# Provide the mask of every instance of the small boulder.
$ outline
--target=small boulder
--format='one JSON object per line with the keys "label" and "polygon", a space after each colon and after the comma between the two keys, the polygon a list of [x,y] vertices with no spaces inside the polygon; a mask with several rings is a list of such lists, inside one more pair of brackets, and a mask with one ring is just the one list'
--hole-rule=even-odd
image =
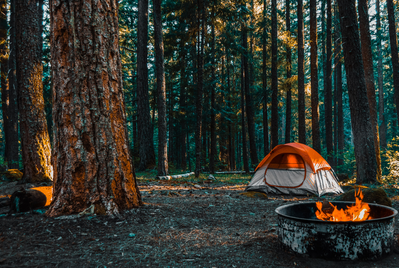
{"label": "small boulder", "polygon": [[[363,202],[370,203],[376,203],[382,205],[388,206],[392,207],[392,203],[390,199],[387,195],[383,188],[368,188],[364,189],[361,189],[364,197],[363,198]],[[355,191],[358,189],[352,189],[352,190],[345,192],[333,200],[336,201],[349,201],[354,202],[356,201],[355,196]]]}
{"label": "small boulder", "polygon": [[10,199],[10,213],[16,212],[17,213],[30,211],[45,206],[47,200],[46,195],[39,191],[35,190],[20,190],[13,193]]}
{"label": "small boulder", "polygon": [[252,198],[254,198],[268,199],[268,197],[265,193],[261,192],[251,191],[245,191],[247,192],[243,192],[238,195],[249,197]]}
{"label": "small boulder", "polygon": [[207,179],[210,180],[215,180],[215,177],[211,174],[210,174]]}

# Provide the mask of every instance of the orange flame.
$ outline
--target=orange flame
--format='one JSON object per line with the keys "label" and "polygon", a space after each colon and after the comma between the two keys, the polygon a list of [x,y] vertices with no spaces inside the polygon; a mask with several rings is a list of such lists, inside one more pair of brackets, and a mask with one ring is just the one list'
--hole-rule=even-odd
{"label": "orange flame", "polygon": [[351,206],[347,206],[346,210],[342,209],[339,209],[335,206],[329,202],[321,203],[323,202],[315,202],[318,209],[315,214],[318,219],[325,221],[364,221],[373,218],[369,216],[370,212],[370,206],[366,203],[362,202],[363,195],[360,189],[355,192],[356,203]]}

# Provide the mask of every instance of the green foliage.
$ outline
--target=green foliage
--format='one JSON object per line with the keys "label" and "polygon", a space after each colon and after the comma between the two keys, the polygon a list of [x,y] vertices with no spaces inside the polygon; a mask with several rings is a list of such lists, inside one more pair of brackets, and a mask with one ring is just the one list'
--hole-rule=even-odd
{"label": "green foliage", "polygon": [[387,145],[387,150],[384,151],[382,155],[383,165],[383,183],[386,184],[396,184],[398,183],[399,175],[399,137],[394,137]]}
{"label": "green foliage", "polygon": [[341,165],[337,165],[335,168],[335,172],[338,173],[342,173],[347,174],[349,178],[353,178],[352,179],[356,177],[356,162],[354,153],[354,149],[353,145],[348,145],[343,152],[338,152],[337,154],[333,154],[333,158],[334,157],[338,163],[339,158],[343,160],[343,164]]}

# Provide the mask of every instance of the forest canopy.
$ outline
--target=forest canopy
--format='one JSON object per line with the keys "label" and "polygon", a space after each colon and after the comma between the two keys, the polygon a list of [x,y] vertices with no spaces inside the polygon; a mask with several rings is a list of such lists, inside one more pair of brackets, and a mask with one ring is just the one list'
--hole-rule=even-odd
{"label": "forest canopy", "polygon": [[[91,23],[98,23],[105,8],[115,8],[118,17],[109,24],[118,27],[115,33],[106,34],[106,30],[78,33],[84,45],[75,47],[76,54],[70,61],[97,55],[88,44],[117,34],[118,50],[114,65],[107,63],[120,69],[121,103],[128,148],[133,165],[138,171],[157,170],[158,175],[195,171],[196,176],[204,172],[243,170],[247,172],[253,171],[261,160],[277,145],[292,142],[301,142],[314,148],[329,162],[337,173],[360,178],[359,182],[388,181],[396,182],[399,157],[397,152],[398,144],[399,67],[396,26],[398,6],[396,1],[364,0],[355,1],[309,0],[239,0],[235,1],[213,0],[123,0],[109,2],[113,5],[99,8]],[[33,129],[39,129],[43,135],[36,138],[48,142],[42,146],[49,152],[57,148],[60,137],[55,133],[65,126],[56,118],[65,98],[55,95],[63,84],[57,80],[61,70],[62,57],[56,59],[55,17],[66,11],[61,8],[65,3],[59,4],[44,0],[33,1],[39,9],[30,17],[23,11],[26,7],[17,0],[2,0],[0,4],[2,10],[0,19],[1,87],[2,96],[1,163],[9,168],[24,169],[24,178],[50,179],[53,171],[44,167],[50,165],[50,154],[37,161],[36,168],[27,165],[24,159],[35,159],[28,153],[36,146],[31,134]],[[96,139],[82,134],[80,139],[83,145],[95,143]],[[26,70],[36,70],[35,83],[31,84]],[[110,66],[107,71],[110,81],[119,75]],[[76,10],[76,18],[87,11],[71,4],[70,8]],[[32,112],[40,117],[40,124],[29,117]],[[109,99],[100,94],[98,101],[106,103]],[[33,31],[35,38],[26,38],[27,31]],[[372,171],[364,173],[361,163]],[[35,96],[36,103],[23,96]],[[40,107],[36,113],[30,107]],[[345,50],[358,51],[352,55]],[[71,27],[82,27],[77,22]],[[89,87],[87,96],[93,96]],[[358,25],[349,29],[345,25]],[[42,170],[38,176],[34,170]]]}

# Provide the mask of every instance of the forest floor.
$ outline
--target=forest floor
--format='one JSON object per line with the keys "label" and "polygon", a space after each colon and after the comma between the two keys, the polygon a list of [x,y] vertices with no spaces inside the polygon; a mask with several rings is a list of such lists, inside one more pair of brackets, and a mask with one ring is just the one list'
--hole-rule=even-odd
{"label": "forest floor", "polygon": [[[302,197],[277,196],[266,198],[251,198],[241,194],[251,176],[236,175],[217,177],[212,181],[204,179],[194,182],[189,179],[159,181],[152,179],[138,178],[139,187],[142,194],[144,205],[138,209],[127,211],[119,218],[92,215],[49,218],[43,215],[44,209],[34,212],[14,214],[12,216],[0,215],[0,267],[324,267],[398,267],[399,255],[399,247],[397,239],[393,253],[386,257],[377,261],[366,262],[356,261],[329,261],[301,256],[282,250],[277,239],[277,216],[274,210],[281,205],[308,200],[317,200],[316,196]],[[393,207],[399,210],[399,201],[393,197]],[[395,237],[399,235],[399,222],[395,227]]]}

